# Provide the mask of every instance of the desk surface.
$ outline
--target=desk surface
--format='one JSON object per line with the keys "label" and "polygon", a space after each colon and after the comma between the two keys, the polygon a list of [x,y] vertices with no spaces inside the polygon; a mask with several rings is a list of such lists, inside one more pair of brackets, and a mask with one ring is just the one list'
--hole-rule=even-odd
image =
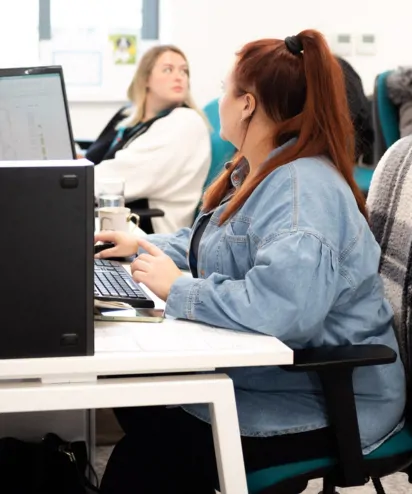
{"label": "desk surface", "polygon": [[100,322],[95,324],[95,339],[96,345],[95,356],[0,360],[0,380],[34,378],[58,378],[58,376],[70,376],[69,381],[82,380],[92,376],[132,374],[192,372],[231,367],[271,365],[285,365],[293,363],[293,351],[274,337],[235,332],[186,321],[167,319],[162,323]]}

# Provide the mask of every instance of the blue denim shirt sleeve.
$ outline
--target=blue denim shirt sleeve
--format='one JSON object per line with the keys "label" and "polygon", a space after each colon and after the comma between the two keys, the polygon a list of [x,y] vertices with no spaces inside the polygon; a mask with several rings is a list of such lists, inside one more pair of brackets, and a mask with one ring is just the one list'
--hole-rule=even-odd
{"label": "blue denim shirt sleeve", "polygon": [[338,285],[339,271],[338,255],[315,235],[300,231],[294,231],[272,236],[261,244],[257,252],[255,263],[242,280],[234,280],[225,275],[214,273],[206,279],[191,279],[187,277],[181,277],[174,283],[167,301],[166,312],[170,316],[206,322],[213,325],[240,330],[253,331],[277,337],[285,342],[299,346],[303,345],[315,336],[314,332],[321,330],[322,323],[334,303]]}
{"label": "blue denim shirt sleeve", "polygon": [[[192,229],[188,228],[183,228],[175,233],[169,234],[152,234],[147,236],[147,240],[158,247],[167,255],[171,258],[180,269],[188,270],[189,268],[187,258],[187,253],[189,245],[189,241]],[[138,255],[146,251],[139,249],[137,253]]]}

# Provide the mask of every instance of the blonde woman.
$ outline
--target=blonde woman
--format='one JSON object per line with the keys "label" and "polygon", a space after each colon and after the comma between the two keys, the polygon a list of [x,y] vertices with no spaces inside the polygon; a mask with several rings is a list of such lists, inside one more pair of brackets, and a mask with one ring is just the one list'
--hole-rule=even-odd
{"label": "blonde woman", "polygon": [[188,62],[182,51],[171,45],[155,46],[143,56],[128,90],[128,95],[131,105],[120,110],[112,119],[86,154],[86,158],[98,165],[95,169],[96,193],[100,181],[118,176],[125,180],[125,196],[127,205],[139,204],[139,200],[148,199],[149,207],[162,209],[165,213],[165,217],[152,219],[154,233],[169,233],[192,224],[194,215],[210,165],[211,158],[209,130],[205,117],[195,106],[190,93],[190,80]]}

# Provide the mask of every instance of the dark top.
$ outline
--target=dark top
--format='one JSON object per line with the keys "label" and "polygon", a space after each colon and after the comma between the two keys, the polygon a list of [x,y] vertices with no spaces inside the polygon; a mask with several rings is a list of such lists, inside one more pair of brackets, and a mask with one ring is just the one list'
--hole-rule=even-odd
{"label": "dark top", "polygon": [[198,278],[198,274],[197,267],[199,248],[200,242],[204,232],[210,221],[212,215],[212,211],[211,213],[202,217],[199,221],[197,225],[192,238],[191,249],[190,258],[191,256],[190,262],[190,266],[192,274],[194,278]]}
{"label": "dark top", "polygon": [[369,164],[373,164],[373,152],[374,132],[372,120],[372,105],[364,93],[362,82],[360,76],[348,62],[340,57],[336,57],[340,65],[344,75],[348,104],[355,132],[355,147],[356,159],[358,160],[360,156],[363,156],[363,162]]}
{"label": "dark top", "polygon": [[[214,211],[211,211],[204,215],[199,221],[193,234],[191,244],[191,249],[189,257],[189,266],[194,278],[198,278],[197,268],[199,247],[201,239],[209,223]],[[240,186],[247,174],[249,169],[249,166],[245,160],[237,167],[237,171],[232,175],[231,180],[236,182]],[[233,186],[228,192],[219,205],[229,202],[236,190],[236,186],[234,183]],[[225,164],[229,165],[230,163]]]}

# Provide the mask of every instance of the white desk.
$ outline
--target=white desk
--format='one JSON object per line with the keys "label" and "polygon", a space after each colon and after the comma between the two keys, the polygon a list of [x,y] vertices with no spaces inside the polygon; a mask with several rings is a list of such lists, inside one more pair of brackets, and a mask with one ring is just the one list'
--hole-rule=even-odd
{"label": "white desk", "polygon": [[[275,338],[233,332],[182,321],[167,320],[162,323],[96,323],[96,355],[92,357],[0,360],[0,413],[54,410],[71,410],[126,406],[169,405],[184,403],[209,403],[210,407],[221,489],[222,494],[247,494],[247,489],[232,380],[221,374],[192,374],[196,372],[224,367],[292,364],[293,352]],[[139,376],[128,378],[96,379],[101,376],[135,374]],[[146,373],[167,374],[155,377],[143,377]],[[178,372],[187,372],[187,375],[172,375]],[[13,381],[22,379],[31,381]]]}

